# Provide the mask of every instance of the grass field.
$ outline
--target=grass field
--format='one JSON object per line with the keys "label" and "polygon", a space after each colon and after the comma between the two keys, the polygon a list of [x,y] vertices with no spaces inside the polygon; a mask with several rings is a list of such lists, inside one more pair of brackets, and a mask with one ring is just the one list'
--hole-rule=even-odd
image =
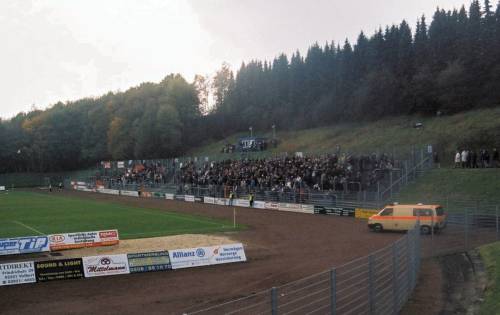
{"label": "grass field", "polygon": [[[59,233],[89,231],[108,229],[118,229],[121,239],[129,239],[181,234],[211,233],[235,230],[231,222],[227,222],[196,216],[175,213],[152,209],[133,207],[110,203],[57,196],[57,192],[51,195],[39,193],[19,192],[0,193],[0,238],[9,237],[39,235]],[[237,225],[236,230],[242,227]]]}
{"label": "grass field", "polygon": [[426,200],[450,200],[450,202],[454,200],[478,200],[483,203],[494,204],[500,204],[500,168],[478,169],[464,169],[443,168],[439,169],[434,169],[426,173],[425,176],[421,177],[415,182],[409,185],[402,190],[398,197],[400,202],[426,202]]}

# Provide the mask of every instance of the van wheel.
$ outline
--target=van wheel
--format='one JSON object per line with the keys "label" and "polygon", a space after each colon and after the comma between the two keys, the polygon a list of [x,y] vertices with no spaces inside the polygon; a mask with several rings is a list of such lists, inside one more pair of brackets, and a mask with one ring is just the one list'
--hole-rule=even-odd
{"label": "van wheel", "polygon": [[373,227],[373,231],[378,232],[382,232],[383,230],[383,226],[380,224],[375,224]]}
{"label": "van wheel", "polygon": [[430,234],[431,232],[431,228],[428,226],[424,225],[423,227],[422,225],[420,229],[421,233],[421,234],[426,235]]}

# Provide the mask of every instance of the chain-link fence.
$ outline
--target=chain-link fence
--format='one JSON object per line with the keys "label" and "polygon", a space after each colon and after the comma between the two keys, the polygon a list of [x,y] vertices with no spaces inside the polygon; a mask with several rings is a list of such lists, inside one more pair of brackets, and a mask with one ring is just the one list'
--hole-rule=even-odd
{"label": "chain-link fence", "polygon": [[418,224],[415,229],[410,230],[407,234],[395,242],[367,256],[359,258],[343,265],[335,267],[330,270],[301,279],[284,285],[259,292],[246,297],[191,312],[188,314],[395,314],[400,311],[415,287],[420,265],[420,235]]}

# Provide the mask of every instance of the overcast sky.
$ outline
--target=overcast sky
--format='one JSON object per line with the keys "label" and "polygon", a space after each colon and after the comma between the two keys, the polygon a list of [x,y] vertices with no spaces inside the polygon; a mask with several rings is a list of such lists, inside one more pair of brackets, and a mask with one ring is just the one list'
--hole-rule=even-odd
{"label": "overcast sky", "polygon": [[419,15],[425,14],[429,21],[437,6],[447,9],[469,4],[469,0],[369,0],[365,1],[325,0],[128,0],[0,0],[0,117],[8,118],[21,111],[29,111],[33,106],[44,108],[58,101],[67,101],[89,96],[98,96],[109,91],[124,90],[145,81],[157,82],[170,73],[180,73],[190,82],[195,74],[212,75],[225,60],[236,70],[243,61],[253,59],[270,59],[282,52],[289,54],[297,49],[303,52],[314,42],[354,40],[362,29],[370,36],[377,27],[407,20],[413,28]]}

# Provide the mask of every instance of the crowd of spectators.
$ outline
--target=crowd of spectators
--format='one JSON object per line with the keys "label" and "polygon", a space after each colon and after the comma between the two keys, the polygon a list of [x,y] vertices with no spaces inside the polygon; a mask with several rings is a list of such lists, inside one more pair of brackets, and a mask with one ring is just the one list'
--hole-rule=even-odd
{"label": "crowd of spectators", "polygon": [[500,158],[498,150],[494,148],[491,153],[486,149],[480,149],[479,153],[475,150],[469,149],[457,150],[455,154],[454,161],[454,168],[479,168],[500,167]]}
{"label": "crowd of spectators", "polygon": [[395,165],[394,159],[384,155],[361,156],[329,154],[329,155],[298,157],[300,156],[259,159],[227,160],[216,162],[209,162],[201,164],[190,162],[182,166],[176,176],[176,181],[186,189],[197,186],[220,187],[231,187],[233,191],[273,191],[280,192],[307,189],[326,191],[361,191],[376,185],[377,181],[384,175],[380,170],[392,169]]}
{"label": "crowd of spectators", "polygon": [[119,168],[116,170],[105,172],[103,175],[109,180],[113,181],[116,185],[145,184],[167,184],[169,180],[168,173],[169,175],[168,167],[160,162],[148,161],[133,163],[127,167]]}

